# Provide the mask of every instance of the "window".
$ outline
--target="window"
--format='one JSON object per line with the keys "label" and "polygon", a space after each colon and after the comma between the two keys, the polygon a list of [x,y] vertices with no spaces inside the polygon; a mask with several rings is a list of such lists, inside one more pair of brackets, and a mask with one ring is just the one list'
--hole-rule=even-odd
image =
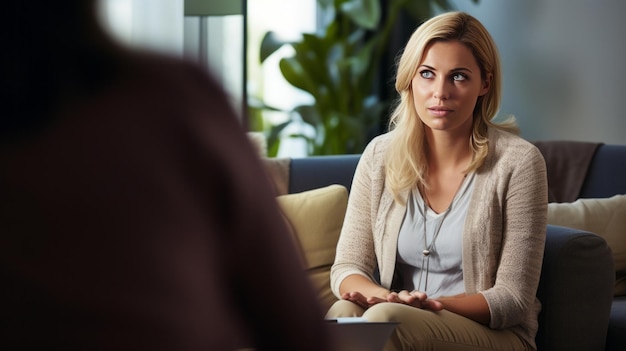
{"label": "window", "polygon": [[[311,33],[316,31],[317,25],[316,13],[317,7],[317,0],[247,0],[248,6],[248,75],[247,82],[249,95],[283,111],[288,111],[300,104],[313,102],[312,96],[290,85],[284,78],[279,68],[279,62],[281,58],[291,55],[292,49],[286,46],[275,53],[261,65],[259,61],[260,44],[263,37],[268,31],[273,31],[285,40],[298,39],[302,33]],[[295,130],[301,131],[306,130],[306,126],[302,123],[290,125],[284,132],[280,148],[277,157],[298,157],[307,155],[307,147],[304,140],[288,138],[287,135]],[[270,124],[278,124],[288,119],[288,112],[269,112],[264,112],[264,117]]]}
{"label": "window", "polygon": [[[259,61],[260,42],[265,33],[272,30],[284,39],[298,39],[302,33],[317,31],[317,0],[244,0],[247,10],[245,15],[211,16],[185,16],[185,0],[101,0],[100,14],[105,27],[122,42],[132,46],[146,48],[195,61],[212,72],[232,98],[232,104],[242,115],[245,108],[244,96],[249,95],[283,111],[290,111],[294,106],[313,102],[312,97],[290,85],[283,77],[278,65],[282,57],[291,55],[292,49],[287,46],[273,54],[262,66]],[[292,132],[306,132],[307,126],[303,123],[294,123],[285,130],[278,156],[292,157],[307,156],[306,144],[303,140],[286,137]],[[264,117],[269,124],[278,124],[289,119],[289,112],[265,112]]]}

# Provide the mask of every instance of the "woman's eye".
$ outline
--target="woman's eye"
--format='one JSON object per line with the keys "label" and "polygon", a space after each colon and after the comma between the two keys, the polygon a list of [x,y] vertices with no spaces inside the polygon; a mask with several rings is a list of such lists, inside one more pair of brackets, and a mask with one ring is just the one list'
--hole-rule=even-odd
{"label": "woman's eye", "polygon": [[467,78],[464,74],[460,73],[456,73],[452,75],[452,79],[455,81],[462,81],[467,79]]}
{"label": "woman's eye", "polygon": [[432,71],[426,70],[422,71],[421,70],[420,75],[421,77],[427,79],[433,78],[434,75]]}

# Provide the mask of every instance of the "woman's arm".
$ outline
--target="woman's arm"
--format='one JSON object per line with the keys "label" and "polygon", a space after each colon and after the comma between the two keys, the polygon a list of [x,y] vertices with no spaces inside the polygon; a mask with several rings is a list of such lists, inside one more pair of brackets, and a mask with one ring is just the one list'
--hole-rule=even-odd
{"label": "woman's arm", "polygon": [[373,282],[369,279],[363,276],[354,274],[347,277],[343,280],[340,286],[340,292],[342,296],[348,293],[358,291],[367,298],[377,298],[386,299],[387,296],[391,291]]}
{"label": "woman's arm", "polygon": [[495,277],[495,284],[490,288],[484,285],[477,288],[488,302],[491,312],[490,327],[497,329],[512,327],[521,323],[529,318],[529,311],[537,309],[536,294],[540,276],[544,249],[547,213],[547,180],[545,163],[539,151],[535,147],[527,149],[516,148],[500,161],[500,168],[511,169],[502,201],[501,221],[491,223],[492,240],[499,245],[493,245],[491,255],[497,254]]}
{"label": "woman's arm", "polygon": [[410,292],[405,289],[397,293],[393,292],[388,295],[387,301],[407,304],[417,308],[438,311],[444,309],[468,318],[484,325],[489,325],[490,319],[490,310],[487,302],[483,295],[479,293],[468,295],[464,294],[448,297],[442,297],[433,299],[429,299],[425,293],[417,291]]}
{"label": "woman's arm", "polygon": [[466,317],[484,325],[489,325],[490,319],[490,311],[487,302],[482,294],[476,293],[477,294],[455,296],[451,297],[442,297],[433,300],[441,303],[441,308]]}
{"label": "woman's arm", "polygon": [[376,213],[371,212],[376,208],[380,199],[376,194],[380,192],[374,189],[378,186],[382,187],[383,180],[379,180],[377,162],[379,162],[376,150],[380,137],[370,143],[363,153],[356,168],[350,192],[348,204],[340,236],[337,244],[335,260],[331,270],[331,288],[334,294],[339,298],[347,292],[358,291],[368,297],[376,295],[369,292],[376,285],[371,277],[376,267],[377,261],[375,253],[372,223]]}

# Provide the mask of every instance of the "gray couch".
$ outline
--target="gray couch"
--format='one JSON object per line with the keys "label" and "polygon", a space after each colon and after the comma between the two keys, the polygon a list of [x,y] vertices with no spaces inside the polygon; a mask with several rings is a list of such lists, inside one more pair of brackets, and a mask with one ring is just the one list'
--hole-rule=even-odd
{"label": "gray couch", "polygon": [[[604,239],[592,233],[564,227],[548,225],[547,239],[538,296],[543,305],[539,320],[539,331],[536,339],[539,350],[611,350],[626,350],[626,296],[614,298],[613,291],[615,276],[611,252]],[[336,156],[317,156],[291,159],[289,165],[288,193],[294,193],[339,183],[349,189],[359,155],[340,155]],[[579,195],[580,198],[608,197],[615,194],[626,194],[626,145],[600,145],[592,158]]]}

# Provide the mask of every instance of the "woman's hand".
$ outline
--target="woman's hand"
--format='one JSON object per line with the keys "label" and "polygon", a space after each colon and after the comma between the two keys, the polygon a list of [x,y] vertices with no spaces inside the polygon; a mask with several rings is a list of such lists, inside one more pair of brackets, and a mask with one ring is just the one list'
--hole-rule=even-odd
{"label": "woman's hand", "polygon": [[365,309],[379,303],[385,302],[400,303],[423,309],[434,311],[438,311],[443,309],[443,306],[441,302],[435,300],[429,299],[425,293],[417,291],[408,292],[406,289],[399,292],[391,292],[384,298],[374,296],[372,297],[365,297],[361,292],[350,292],[342,294],[342,299],[350,301]]}
{"label": "woman's hand", "polygon": [[356,304],[365,309],[366,309],[378,303],[389,301],[379,297],[373,296],[368,298],[359,292],[349,292],[342,295],[342,299],[350,301]]}
{"label": "woman's hand", "polygon": [[436,300],[428,299],[427,294],[416,290],[410,292],[406,290],[403,290],[399,292],[391,292],[387,297],[387,302],[403,303],[417,308],[434,311],[438,311],[443,309],[443,304]]}
{"label": "woman's hand", "polygon": [[350,301],[366,309],[378,303],[387,302],[387,297],[390,293],[389,290],[375,283],[369,279],[361,275],[356,275],[352,274],[345,278],[342,282],[340,287],[341,299]]}

